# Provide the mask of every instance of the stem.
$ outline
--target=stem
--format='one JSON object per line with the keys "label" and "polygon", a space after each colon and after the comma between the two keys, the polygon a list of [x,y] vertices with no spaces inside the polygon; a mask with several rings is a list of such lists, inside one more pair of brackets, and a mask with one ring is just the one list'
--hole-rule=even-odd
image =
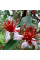
{"label": "stem", "polygon": [[12,39],[13,39],[13,33],[10,34]]}

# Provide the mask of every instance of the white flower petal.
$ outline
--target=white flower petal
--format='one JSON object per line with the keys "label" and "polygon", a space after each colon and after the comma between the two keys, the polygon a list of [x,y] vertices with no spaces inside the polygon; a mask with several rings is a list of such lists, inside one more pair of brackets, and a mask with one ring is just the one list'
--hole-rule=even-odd
{"label": "white flower petal", "polygon": [[14,29],[16,30],[20,30],[20,27],[16,28]]}
{"label": "white flower petal", "polygon": [[40,27],[40,21],[38,24],[38,27]]}
{"label": "white flower petal", "polygon": [[16,36],[15,36],[13,40],[22,40],[23,35],[18,35]]}
{"label": "white flower petal", "polygon": [[10,15],[13,15],[13,12],[10,10],[9,9]]}
{"label": "white flower petal", "polygon": [[5,19],[8,20],[12,21],[12,17],[10,16],[9,16]]}
{"label": "white flower petal", "polygon": [[5,39],[6,37],[6,44],[10,39],[10,32],[7,31],[6,34]]}
{"label": "white flower petal", "polygon": [[37,39],[33,38],[31,39],[35,40]]}
{"label": "white flower petal", "polygon": [[14,37],[16,35],[19,35],[19,33],[15,31],[14,33]]}
{"label": "white flower petal", "polygon": [[21,48],[24,49],[28,46],[28,43],[26,41],[22,43]]}
{"label": "white flower petal", "polygon": [[34,38],[31,38],[35,41],[32,41],[32,44],[35,46],[37,46],[37,43]]}
{"label": "white flower petal", "polygon": [[22,40],[23,36],[24,35],[19,35],[19,33],[15,31],[14,34],[14,39],[12,40]]}

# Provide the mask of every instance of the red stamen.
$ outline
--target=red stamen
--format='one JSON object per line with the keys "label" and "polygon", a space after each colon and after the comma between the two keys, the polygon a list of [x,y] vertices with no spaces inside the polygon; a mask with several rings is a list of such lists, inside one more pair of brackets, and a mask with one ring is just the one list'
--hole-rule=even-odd
{"label": "red stamen", "polygon": [[14,20],[10,21],[8,19],[5,23],[4,21],[4,25],[3,23],[5,29],[10,32],[14,32],[15,30],[16,24],[17,26],[17,20],[14,25]]}
{"label": "red stamen", "polygon": [[26,29],[22,32],[21,30],[22,35],[25,37],[22,39],[28,41],[28,43],[32,44],[31,41],[37,41],[32,39],[33,38],[35,38],[37,33],[38,33],[34,25],[34,27],[30,26],[32,27],[28,26],[30,27],[26,27],[26,25],[24,25],[24,29]]}

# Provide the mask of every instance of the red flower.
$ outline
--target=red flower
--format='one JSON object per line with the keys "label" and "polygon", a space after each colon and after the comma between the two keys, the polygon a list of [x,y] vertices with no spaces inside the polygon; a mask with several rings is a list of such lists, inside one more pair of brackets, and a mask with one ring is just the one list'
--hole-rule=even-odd
{"label": "red flower", "polygon": [[31,13],[35,15],[36,13],[36,11],[32,10]]}
{"label": "red flower", "polygon": [[10,21],[8,19],[5,23],[4,21],[4,25],[3,23],[5,29],[10,32],[14,32],[15,30],[16,24],[17,26],[17,20],[14,24],[14,20]]}
{"label": "red flower", "polygon": [[[24,31],[21,29],[21,33],[24,37],[23,37],[23,40],[26,40],[29,44],[32,44],[32,42],[31,41],[34,41],[33,38],[35,38],[37,33],[38,33],[36,29],[35,26],[32,28],[32,26],[26,27],[26,25],[24,24]],[[35,40],[35,41],[37,41]]]}

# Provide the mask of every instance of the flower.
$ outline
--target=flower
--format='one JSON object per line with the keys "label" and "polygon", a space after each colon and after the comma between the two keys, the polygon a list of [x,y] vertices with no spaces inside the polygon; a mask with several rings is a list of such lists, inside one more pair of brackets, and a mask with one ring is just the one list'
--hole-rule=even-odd
{"label": "flower", "polygon": [[24,32],[21,28],[21,31],[20,31],[22,35],[18,35],[20,34],[16,32],[14,32],[14,40],[23,40],[24,41],[25,39],[25,42],[23,42],[21,48],[23,49],[27,47],[27,46],[32,44],[33,46],[37,46],[37,40],[35,39],[36,35],[38,32],[35,27],[34,25],[34,27],[30,26],[31,27],[26,27],[25,23],[24,25]]}
{"label": "flower", "polygon": [[17,23],[18,19],[14,24],[14,20],[11,21],[7,20],[7,21],[3,23],[3,25],[6,31],[6,37],[5,35],[6,43],[10,40],[10,37],[11,39],[10,34],[15,32],[15,31],[19,32],[20,27],[16,28]]}
{"label": "flower", "polygon": [[3,23],[4,28],[8,31],[10,32],[14,32],[17,24],[17,20],[14,24],[14,20],[11,21],[7,20],[7,21]]}
{"label": "flower", "polygon": [[[26,28],[26,25],[24,25],[24,31],[21,32],[23,36],[25,37],[22,39],[28,41],[29,44],[32,44],[32,42],[31,41],[34,41],[32,38],[35,38],[37,33],[39,33],[36,30],[35,26],[32,28],[32,26]],[[36,40],[35,41],[36,41]]]}

